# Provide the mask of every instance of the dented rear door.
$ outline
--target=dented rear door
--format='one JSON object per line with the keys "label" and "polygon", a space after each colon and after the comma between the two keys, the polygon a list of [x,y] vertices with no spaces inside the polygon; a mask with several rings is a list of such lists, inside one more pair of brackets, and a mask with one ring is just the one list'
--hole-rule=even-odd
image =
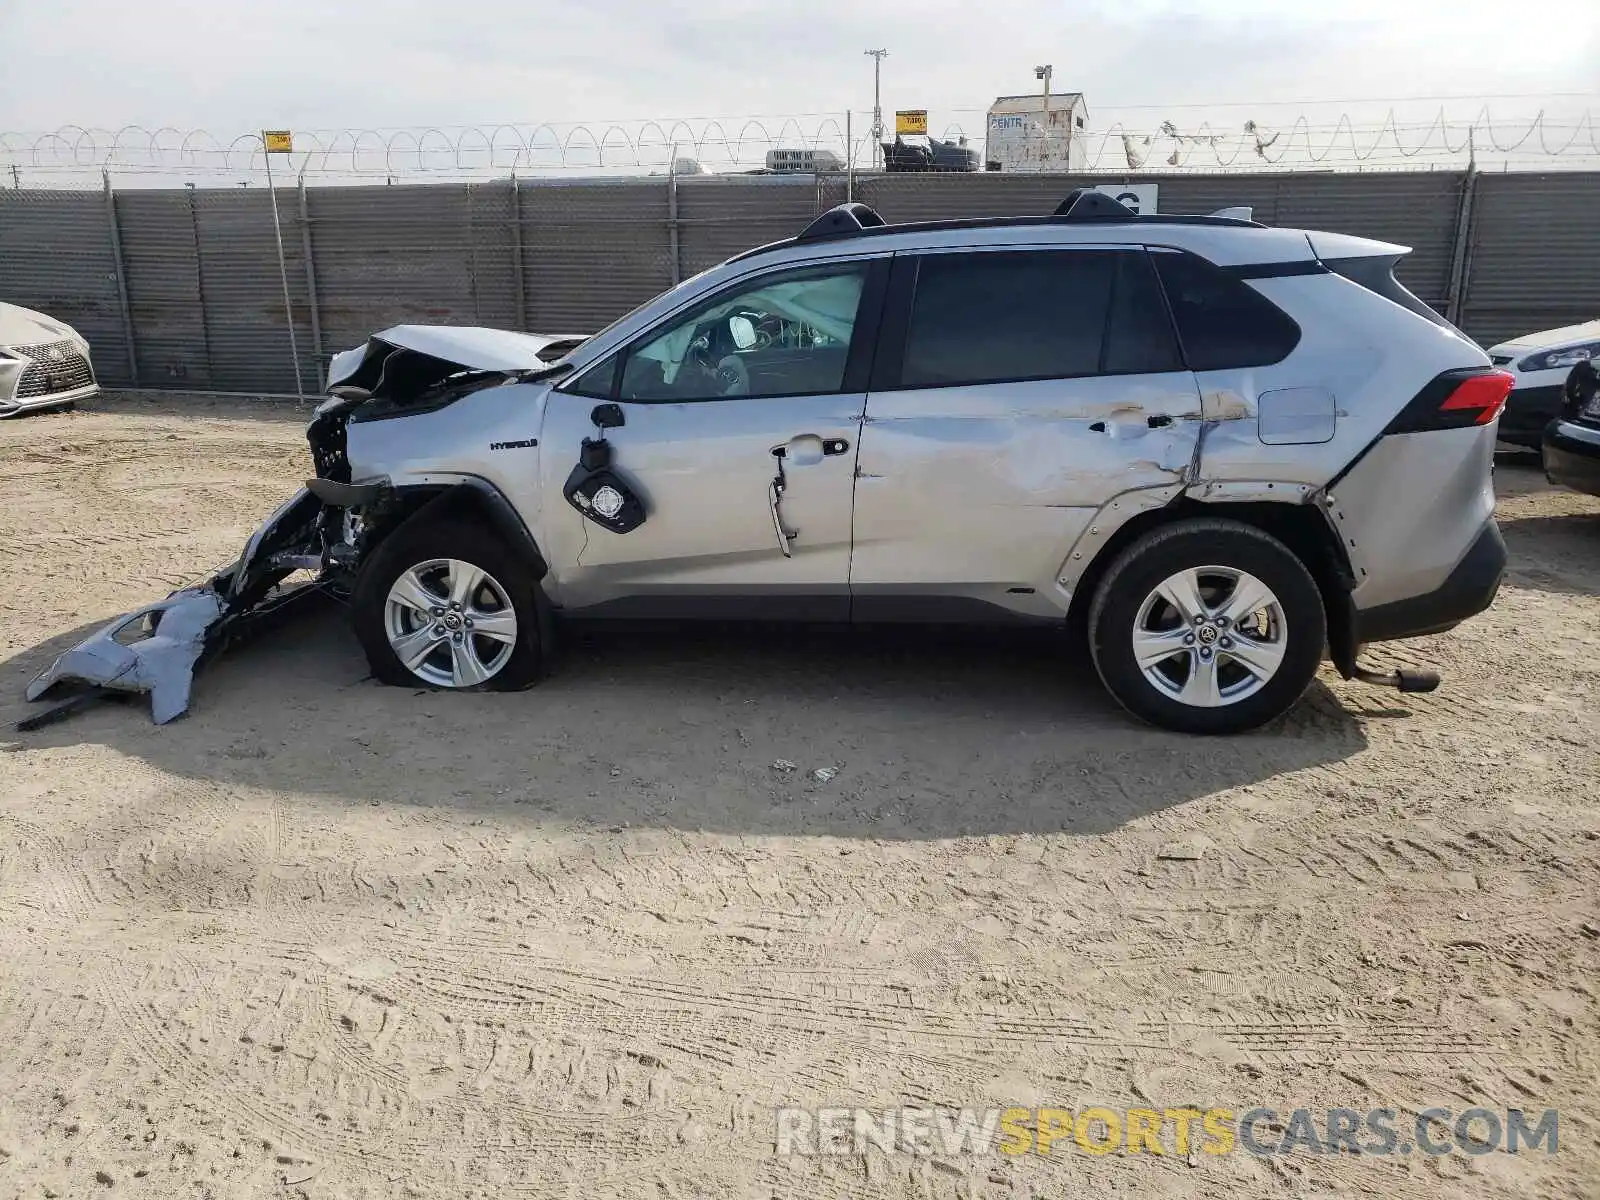
{"label": "dented rear door", "polygon": [[897,256],[859,448],[850,579],[857,614],[874,615],[874,599],[902,601],[907,593],[938,594],[1045,616],[1062,607],[1064,594],[1054,586],[1059,568],[1101,504],[1127,491],[1185,483],[1193,471],[1202,409],[1194,376],[1184,368],[1151,266],[1142,247],[966,248]]}

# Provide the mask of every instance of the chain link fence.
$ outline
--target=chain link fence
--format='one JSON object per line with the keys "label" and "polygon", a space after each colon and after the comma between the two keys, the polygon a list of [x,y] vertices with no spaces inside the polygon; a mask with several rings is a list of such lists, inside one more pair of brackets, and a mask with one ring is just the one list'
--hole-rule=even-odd
{"label": "chain link fence", "polygon": [[[870,204],[891,221],[1049,212],[1073,188],[1092,184],[1157,183],[1161,213],[1193,213],[1246,204],[1261,221],[1369,236],[1415,247],[1400,269],[1402,281],[1482,343],[1600,316],[1600,172],[1480,174],[1470,171],[1161,175],[860,174],[509,180],[464,184],[279,188],[276,196],[284,256],[281,277],[270,195],[260,188],[101,191],[0,190],[0,299],[49,313],[72,324],[91,340],[98,374],[106,385],[261,393],[317,393],[331,354],[362,342],[371,332],[400,323],[469,324],[557,333],[591,332],[671,285],[745,248],[792,235],[817,213],[849,196]],[[291,313],[298,356],[290,350]]]}

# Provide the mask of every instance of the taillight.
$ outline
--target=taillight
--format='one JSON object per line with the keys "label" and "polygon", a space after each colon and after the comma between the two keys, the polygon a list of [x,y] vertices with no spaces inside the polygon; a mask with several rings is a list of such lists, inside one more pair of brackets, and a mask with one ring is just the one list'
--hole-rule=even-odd
{"label": "taillight", "polygon": [[1488,374],[1473,376],[1462,381],[1440,407],[1441,412],[1460,413],[1471,418],[1470,423],[1478,425],[1488,424],[1499,414],[1516,380],[1510,373],[1496,371]]}
{"label": "taillight", "polygon": [[1464,428],[1487,425],[1498,416],[1515,382],[1511,373],[1483,368],[1467,368],[1442,373],[1427,384],[1392,421],[1385,432],[1395,434]]}

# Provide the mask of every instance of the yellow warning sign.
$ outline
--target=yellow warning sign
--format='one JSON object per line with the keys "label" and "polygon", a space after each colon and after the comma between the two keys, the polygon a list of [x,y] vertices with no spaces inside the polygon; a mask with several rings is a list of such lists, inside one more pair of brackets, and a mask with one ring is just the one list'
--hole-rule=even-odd
{"label": "yellow warning sign", "polygon": [[927,110],[897,110],[896,115],[896,133],[900,135],[926,135],[928,131],[928,119]]}
{"label": "yellow warning sign", "polygon": [[285,154],[293,152],[292,132],[287,130],[268,130],[261,133],[266,153],[281,153]]}

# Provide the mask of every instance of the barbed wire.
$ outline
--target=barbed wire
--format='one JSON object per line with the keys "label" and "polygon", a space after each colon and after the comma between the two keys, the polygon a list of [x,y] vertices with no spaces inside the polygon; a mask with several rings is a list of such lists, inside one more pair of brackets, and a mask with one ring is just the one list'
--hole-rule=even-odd
{"label": "barbed wire", "polygon": [[[832,155],[839,166],[869,167],[874,160],[868,113],[658,119],[629,122],[511,124],[393,128],[297,129],[286,175],[324,181],[524,175],[661,172],[686,159],[710,173],[761,170],[770,149],[801,149]],[[1497,117],[1485,103],[1468,118],[1450,117],[1443,106],[1430,121],[1403,121],[1392,107],[1380,122],[1357,121],[1346,112],[1331,122],[1300,115],[1287,122],[1248,119],[1233,127],[1206,120],[1186,129],[1170,119],[1151,127],[1117,122],[1064,135],[1035,127],[1020,137],[1024,146],[1057,148],[1068,135],[1082,147],[1070,157],[1074,169],[1097,172],[1379,168],[1461,165],[1469,158],[1501,165],[1600,166],[1600,126],[1591,109],[1555,115],[1542,108],[1530,117]],[[0,132],[0,186],[7,171],[18,187],[23,177],[119,176],[253,180],[265,171],[262,137],[255,132],[219,137],[207,130],[129,125],[115,131],[68,124],[46,133]],[[987,112],[953,109],[939,127],[940,140],[963,142],[984,153]]]}

